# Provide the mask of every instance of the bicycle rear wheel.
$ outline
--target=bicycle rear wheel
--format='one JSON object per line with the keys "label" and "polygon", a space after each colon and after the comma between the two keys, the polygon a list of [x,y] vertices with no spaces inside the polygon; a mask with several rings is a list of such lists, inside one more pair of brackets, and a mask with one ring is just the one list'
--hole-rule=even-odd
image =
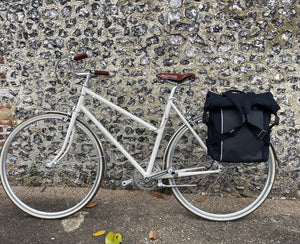
{"label": "bicycle rear wheel", "polygon": [[[191,212],[206,219],[217,221],[227,221],[240,218],[250,213],[260,206],[267,197],[273,184],[275,176],[275,162],[273,152],[271,148],[268,162],[242,163],[220,163],[213,160],[206,154],[206,148],[201,147],[187,126],[182,126],[174,135],[170,142],[166,152],[166,168],[172,167],[175,171],[180,169],[197,168],[197,171],[202,171],[203,174],[193,176],[169,179],[169,184],[174,187],[172,189],[175,196],[180,203]],[[194,129],[201,138],[206,138],[206,125],[199,120],[195,120],[192,124]],[[204,173],[212,169],[214,173]],[[188,186],[179,186],[181,185],[190,185]],[[216,171],[220,168],[220,172]]]}
{"label": "bicycle rear wheel", "polygon": [[69,117],[63,114],[57,113],[51,114],[45,114],[34,117],[24,122],[15,128],[6,141],[3,147],[1,155],[1,176],[2,184],[9,198],[22,210],[33,216],[47,219],[62,218],[74,213],[82,208],[90,201],[97,191],[103,175],[103,151],[94,133],[84,124],[77,119],[73,131],[73,138],[68,149],[62,158],[53,164],[49,164],[61,149],[65,138],[69,123]]}

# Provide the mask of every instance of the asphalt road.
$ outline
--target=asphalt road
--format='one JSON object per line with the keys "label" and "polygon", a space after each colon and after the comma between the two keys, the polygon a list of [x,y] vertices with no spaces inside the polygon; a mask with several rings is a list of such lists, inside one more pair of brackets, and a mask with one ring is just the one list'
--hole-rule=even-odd
{"label": "asphalt road", "polygon": [[[38,243],[49,244],[80,244],[105,243],[105,235],[94,237],[93,233],[102,230],[117,232],[121,233],[125,244],[154,243],[159,244],[192,243],[268,243],[272,244],[279,243],[300,243],[300,200],[267,200],[261,207],[251,214],[239,220],[230,222],[218,222],[208,221],[195,216],[182,207],[176,200],[173,195],[164,195],[164,199],[156,198],[149,194],[149,192],[120,190],[105,190],[101,189],[94,200],[98,205],[92,208],[85,208],[74,215],[64,219],[52,220],[44,220],[32,217],[24,213],[12,204],[0,185],[0,244],[7,244],[33,244]],[[148,239],[151,230],[157,231],[157,237],[156,241]]]}

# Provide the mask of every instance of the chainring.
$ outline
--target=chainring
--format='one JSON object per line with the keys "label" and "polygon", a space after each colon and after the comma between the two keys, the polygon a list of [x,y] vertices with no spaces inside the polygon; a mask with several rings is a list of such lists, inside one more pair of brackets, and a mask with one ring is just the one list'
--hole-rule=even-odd
{"label": "chainring", "polygon": [[[150,180],[149,182],[145,182],[143,175],[137,170],[135,168],[133,175],[133,180],[137,187],[138,187],[143,190],[149,191],[153,190],[157,188],[158,181],[154,179],[155,180]],[[139,165],[144,169],[146,169],[149,163],[150,162],[144,162]],[[160,167],[156,164],[154,164],[154,170],[157,170],[154,172],[158,172],[161,171]]]}

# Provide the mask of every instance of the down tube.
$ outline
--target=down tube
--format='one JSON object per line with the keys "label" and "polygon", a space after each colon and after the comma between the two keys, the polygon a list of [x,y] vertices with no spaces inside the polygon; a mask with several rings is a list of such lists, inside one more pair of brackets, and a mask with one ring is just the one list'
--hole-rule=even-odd
{"label": "down tube", "polygon": [[105,128],[103,126],[90,112],[91,111],[87,110],[84,106],[81,106],[81,111],[87,115],[89,119],[91,119],[93,123],[97,126],[108,139],[118,148],[131,163],[144,177],[146,176],[146,172],[145,171],[136,161],[123,147]]}

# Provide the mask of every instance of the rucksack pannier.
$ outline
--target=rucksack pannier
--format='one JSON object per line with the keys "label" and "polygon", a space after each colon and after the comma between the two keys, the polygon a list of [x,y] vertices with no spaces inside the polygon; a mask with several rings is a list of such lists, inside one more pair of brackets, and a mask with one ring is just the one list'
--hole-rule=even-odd
{"label": "rucksack pannier", "polygon": [[[203,121],[208,125],[208,136],[206,143],[209,155],[214,159],[223,162],[260,162],[267,161],[269,156],[270,133],[273,126],[279,124],[279,119],[276,113],[280,108],[274,99],[272,94],[268,92],[260,94],[250,93],[245,93],[240,91],[232,90],[219,95],[212,92],[207,93],[204,109]],[[274,123],[270,124],[271,118],[271,114],[275,114],[275,119]]]}

